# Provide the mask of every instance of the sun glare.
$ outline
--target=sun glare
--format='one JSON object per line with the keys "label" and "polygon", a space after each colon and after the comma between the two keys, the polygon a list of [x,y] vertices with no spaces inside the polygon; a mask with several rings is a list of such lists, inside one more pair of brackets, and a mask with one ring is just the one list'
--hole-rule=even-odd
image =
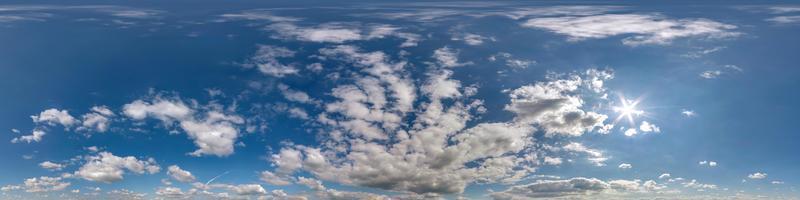
{"label": "sun glare", "polygon": [[618,113],[619,113],[619,115],[615,121],[618,121],[623,118],[627,118],[628,121],[632,124],[633,124],[633,118],[641,115],[644,114],[644,111],[640,110],[639,111],[636,107],[639,102],[639,100],[631,100],[627,99],[620,95],[620,99],[621,105],[617,106],[614,107],[613,110]]}

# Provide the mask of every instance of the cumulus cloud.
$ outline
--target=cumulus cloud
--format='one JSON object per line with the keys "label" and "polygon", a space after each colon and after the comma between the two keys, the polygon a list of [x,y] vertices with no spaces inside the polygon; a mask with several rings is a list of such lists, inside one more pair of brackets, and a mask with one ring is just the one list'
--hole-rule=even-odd
{"label": "cumulus cloud", "polygon": [[170,127],[176,123],[180,126],[194,142],[198,149],[189,154],[194,156],[211,155],[223,157],[233,154],[234,150],[234,145],[239,135],[238,125],[243,124],[245,119],[235,114],[228,114],[218,106],[211,105],[204,108],[194,108],[187,105],[181,99],[177,98],[169,99],[161,97],[156,97],[149,100],[137,100],[131,103],[124,105],[123,112],[126,116],[136,120],[143,120],[149,117],[158,119]]}
{"label": "cumulus cloud", "polygon": [[667,173],[665,173],[660,175],[659,175],[658,179],[667,179],[671,177],[671,174]]}
{"label": "cumulus cloud", "polygon": [[602,91],[595,88],[597,86],[602,87],[602,81],[614,77],[612,76],[604,76],[612,72],[600,72],[596,70],[588,70],[581,75],[579,74],[572,74],[563,79],[559,79],[528,85],[510,91],[511,103],[504,108],[516,114],[516,120],[525,123],[530,123],[537,124],[545,130],[547,136],[554,136],[558,135],[567,136],[579,136],[586,132],[594,130],[595,128],[604,126],[603,122],[607,117],[606,115],[597,113],[592,111],[586,111],[582,109],[584,102],[581,96],[583,90],[591,90]]}
{"label": "cumulus cloud", "polygon": [[138,174],[153,174],[159,172],[160,168],[154,159],[150,158],[143,160],[138,159],[132,156],[122,157],[116,156],[109,152],[101,152],[96,155],[86,156],[84,165],[80,167],[78,171],[74,172],[75,176],[91,181],[110,183],[122,180],[126,171]]}
{"label": "cumulus cloud", "polygon": [[[470,183],[513,183],[521,180],[537,169],[543,159],[552,165],[561,163],[560,158],[541,158],[533,134],[540,129],[552,136],[557,134],[578,135],[602,125],[605,115],[583,110],[582,94],[595,95],[604,91],[602,82],[612,77],[610,71],[596,70],[551,77],[546,81],[510,91],[513,101],[506,107],[517,116],[508,121],[469,123],[483,107],[483,101],[474,97],[475,86],[463,86],[460,81],[452,78],[453,70],[467,63],[460,61],[457,50],[446,47],[435,50],[432,56],[435,60],[417,82],[407,70],[407,61],[396,61],[384,52],[367,52],[350,45],[339,45],[319,50],[321,56],[330,61],[341,61],[357,69],[328,93],[334,100],[321,102],[322,111],[309,116],[317,116],[314,123],[324,129],[318,133],[321,140],[318,146],[287,144],[269,157],[276,169],[262,173],[262,180],[271,184],[282,185],[295,180],[292,176],[300,171],[313,175],[313,182],[310,178],[296,179],[317,188],[325,194],[354,194],[346,192],[331,192],[315,182],[321,180],[344,184],[421,194],[442,194],[461,193]],[[591,156],[590,161],[599,165],[607,159],[599,150],[574,145],[570,150]]]}
{"label": "cumulus cloud", "polygon": [[652,132],[657,133],[661,132],[660,131],[660,127],[657,126],[646,121],[642,121],[639,127],[639,130],[646,133]]}
{"label": "cumulus cloud", "polygon": [[194,175],[190,172],[182,169],[178,166],[176,165],[172,165],[168,167],[168,169],[167,174],[172,178],[177,181],[186,183],[190,182],[194,182],[196,179]]}
{"label": "cumulus cloud", "polygon": [[767,177],[767,173],[757,172],[755,173],[749,174],[747,177],[751,179],[763,179]]}
{"label": "cumulus cloud", "polygon": [[108,130],[111,118],[116,115],[110,109],[105,106],[95,106],[91,108],[91,112],[83,115],[82,117],[83,121],[81,127],[78,128],[78,130],[93,130],[99,132],[105,132]]}
{"label": "cumulus cloud", "polygon": [[41,163],[38,165],[44,169],[45,169],[53,171],[59,171],[65,167],[63,164],[60,164],[48,161],[45,161]]}
{"label": "cumulus cloud", "polygon": [[31,117],[34,123],[45,123],[49,125],[54,125],[58,124],[66,127],[70,127],[73,125],[78,123],[79,121],[69,114],[67,110],[60,110],[53,108],[41,112],[39,115],[32,115]]}
{"label": "cumulus cloud", "polygon": [[570,41],[577,41],[589,39],[605,38],[618,35],[633,35],[622,40],[623,44],[632,46],[650,44],[668,44],[675,39],[691,37],[720,38],[732,37],[740,35],[740,33],[732,31],[737,26],[706,19],[670,19],[657,15],[633,14],[599,14],[601,15],[583,16],[570,16],[535,18],[529,20],[521,25],[527,27],[543,29],[559,34],[568,36]]}
{"label": "cumulus cloud", "polygon": [[505,65],[512,68],[513,69],[524,69],[532,65],[535,65],[537,62],[534,60],[521,59],[513,58],[512,54],[505,52],[501,52],[496,54],[489,57],[489,61],[505,60]]}
{"label": "cumulus cloud", "polygon": [[25,135],[18,137],[12,139],[11,141],[12,143],[27,142],[25,143],[37,142],[41,141],[43,136],[46,135],[46,132],[40,129],[34,129],[30,135]]}

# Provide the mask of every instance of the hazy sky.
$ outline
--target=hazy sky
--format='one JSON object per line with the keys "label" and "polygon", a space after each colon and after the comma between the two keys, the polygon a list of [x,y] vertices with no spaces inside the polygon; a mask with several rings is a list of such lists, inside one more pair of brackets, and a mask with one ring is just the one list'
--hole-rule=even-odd
{"label": "hazy sky", "polygon": [[599,2],[425,2],[203,1],[68,1],[11,1],[0,4],[0,157],[0,199],[551,199],[555,198],[578,199],[798,199],[800,178],[799,136],[796,130],[800,108],[800,4],[738,4],[731,2],[682,5]]}

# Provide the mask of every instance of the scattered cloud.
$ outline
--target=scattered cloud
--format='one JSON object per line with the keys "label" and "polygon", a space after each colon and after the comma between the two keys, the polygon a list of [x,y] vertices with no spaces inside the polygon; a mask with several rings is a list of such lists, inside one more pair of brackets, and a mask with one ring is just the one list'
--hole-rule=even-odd
{"label": "scattered cloud", "polygon": [[300,70],[290,64],[284,64],[279,61],[280,58],[289,58],[294,56],[296,52],[283,47],[268,45],[259,45],[256,53],[241,66],[248,68],[257,68],[262,74],[278,77],[283,77],[289,75],[296,75]]}
{"label": "scattered cloud", "polygon": [[211,105],[203,107],[192,108],[187,105],[180,98],[166,98],[158,96],[148,100],[137,100],[125,105],[123,109],[124,115],[134,120],[143,120],[149,117],[159,119],[167,126],[171,126],[177,122],[181,129],[185,131],[199,149],[189,154],[194,156],[213,155],[222,157],[234,154],[234,145],[239,135],[238,125],[243,124],[245,119],[235,114],[227,114],[220,105]]}

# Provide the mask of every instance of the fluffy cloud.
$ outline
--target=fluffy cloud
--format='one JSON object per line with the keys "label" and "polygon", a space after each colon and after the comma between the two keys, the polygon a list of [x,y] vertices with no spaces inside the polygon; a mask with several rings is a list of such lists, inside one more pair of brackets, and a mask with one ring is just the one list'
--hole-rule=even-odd
{"label": "fluffy cloud", "polygon": [[83,121],[81,127],[77,128],[80,130],[93,130],[99,132],[105,132],[108,130],[111,119],[115,114],[109,109],[105,106],[95,106],[91,108],[91,112],[83,115],[82,117]]}
{"label": "fluffy cloud", "polygon": [[739,33],[730,31],[737,28],[736,26],[722,23],[707,19],[669,19],[656,15],[630,14],[600,14],[602,15],[582,16],[571,16],[536,18],[529,20],[522,25],[525,27],[538,28],[548,30],[558,34],[567,35],[571,41],[576,41],[594,38],[605,38],[618,35],[634,35],[623,40],[624,44],[633,46],[647,44],[667,44],[676,39],[690,37],[720,38],[737,36]]}
{"label": "fluffy cloud", "polygon": [[[234,145],[239,135],[239,131],[237,125],[244,123],[244,119],[237,115],[233,114],[226,114],[220,106],[216,105],[210,105],[203,108],[194,108],[187,105],[180,99],[176,98],[172,99],[168,99],[160,97],[156,97],[151,100],[137,100],[131,103],[124,105],[123,112],[126,116],[136,120],[142,120],[148,117],[155,118],[170,126],[176,123],[181,127],[194,142],[198,149],[189,154],[194,156],[209,155],[213,155],[223,157],[233,154],[234,150]],[[206,111],[197,110],[195,109],[201,109]]]}
{"label": "fluffy cloud", "polygon": [[757,172],[755,173],[749,174],[747,177],[751,179],[763,179],[767,177],[767,173]]}
{"label": "fluffy cloud", "polygon": [[73,174],[76,176],[91,181],[110,183],[122,180],[126,170],[137,174],[153,174],[159,172],[160,168],[153,158],[149,158],[145,160],[140,160],[132,156],[120,157],[108,152],[101,152],[96,155],[88,156],[87,155],[85,164],[79,168],[80,169]]}
{"label": "fluffy cloud", "polygon": [[32,135],[26,135],[15,138],[14,138],[10,141],[13,143],[24,142],[29,143],[33,142],[37,142],[41,141],[43,136],[46,135],[46,132],[40,129],[34,129],[31,134]]}
{"label": "fluffy cloud", "polygon": [[579,136],[588,131],[592,131],[595,127],[604,127],[603,121],[608,117],[606,115],[582,110],[584,101],[580,95],[580,89],[588,89],[593,88],[598,85],[602,87],[602,80],[611,78],[613,76],[605,76],[599,77],[595,75],[608,74],[611,72],[599,72],[595,70],[589,70],[585,73],[585,77],[573,74],[563,79],[552,80],[547,82],[542,82],[521,87],[510,92],[511,100],[511,104],[507,105],[504,109],[516,113],[516,120],[525,123],[530,123],[537,124],[545,130],[547,136],[554,136],[558,135],[569,136]]}
{"label": "fluffy cloud", "polygon": [[54,163],[49,161],[46,161],[41,163],[38,165],[44,169],[45,169],[53,171],[59,171],[65,167],[63,164]]}
{"label": "fluffy cloud", "polygon": [[658,133],[660,132],[660,128],[654,124],[652,124],[646,121],[642,121],[639,127],[639,130],[643,132],[647,133],[651,132]]}
{"label": "fluffy cloud", "polygon": [[167,174],[175,180],[182,182],[188,183],[189,182],[194,182],[196,179],[196,177],[192,175],[192,173],[188,171],[182,169],[178,166],[176,165],[172,165],[168,167],[168,169]]}
{"label": "fluffy cloud", "polygon": [[60,110],[53,108],[41,112],[39,115],[35,115],[31,116],[32,120],[37,123],[45,123],[49,125],[54,125],[59,124],[65,127],[70,127],[73,125],[78,123],[79,121],[69,114],[67,110]]}
{"label": "fluffy cloud", "polygon": [[662,175],[658,176],[658,179],[663,179],[672,177],[671,176],[671,174],[667,173],[663,173],[665,174],[660,174]]}

